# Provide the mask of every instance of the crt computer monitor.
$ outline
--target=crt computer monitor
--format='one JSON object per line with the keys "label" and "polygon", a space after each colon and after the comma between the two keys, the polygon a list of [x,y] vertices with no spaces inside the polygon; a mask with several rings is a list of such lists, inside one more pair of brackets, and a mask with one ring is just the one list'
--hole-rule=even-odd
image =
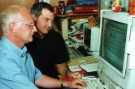
{"label": "crt computer monitor", "polygon": [[99,52],[98,56],[101,62],[100,67],[103,73],[105,73],[106,76],[114,82],[118,84],[119,85],[124,86],[126,72],[127,68],[128,60],[128,55],[127,51],[128,41],[130,38],[131,27],[132,21],[130,21],[130,15],[129,17],[127,13],[122,13],[124,12],[117,13],[110,11],[103,11],[101,12],[100,23],[100,33],[99,37],[100,41]]}
{"label": "crt computer monitor", "polygon": [[101,39],[100,55],[103,59],[114,67],[117,71],[124,75],[125,69],[124,71],[125,67],[125,63],[124,63],[126,59],[125,58],[125,48],[126,44],[127,30],[127,24],[125,23],[120,22],[112,20],[112,19],[103,18],[103,24],[101,37],[102,41]]}

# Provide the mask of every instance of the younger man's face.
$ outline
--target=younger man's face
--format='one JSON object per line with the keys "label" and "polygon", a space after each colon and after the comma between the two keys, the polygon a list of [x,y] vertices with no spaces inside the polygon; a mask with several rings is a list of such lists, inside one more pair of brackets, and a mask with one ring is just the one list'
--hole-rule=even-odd
{"label": "younger man's face", "polygon": [[54,14],[50,11],[46,9],[43,9],[40,16],[36,19],[36,23],[37,29],[38,31],[44,34],[47,34],[52,26],[54,18]]}

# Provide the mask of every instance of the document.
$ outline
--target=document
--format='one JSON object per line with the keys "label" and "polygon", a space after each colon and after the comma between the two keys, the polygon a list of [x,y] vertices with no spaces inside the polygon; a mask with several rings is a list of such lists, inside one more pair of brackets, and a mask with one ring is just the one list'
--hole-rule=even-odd
{"label": "document", "polygon": [[98,63],[96,62],[94,63],[87,63],[89,64],[85,63],[80,65],[81,68],[87,72],[92,72],[97,71],[98,67]]}

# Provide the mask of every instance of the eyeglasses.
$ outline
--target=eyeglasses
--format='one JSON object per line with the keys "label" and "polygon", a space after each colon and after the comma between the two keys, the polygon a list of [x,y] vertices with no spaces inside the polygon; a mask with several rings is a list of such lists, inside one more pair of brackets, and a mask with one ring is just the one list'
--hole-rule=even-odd
{"label": "eyeglasses", "polygon": [[24,25],[28,27],[28,28],[33,30],[34,28],[35,30],[35,25],[33,24],[23,23]]}
{"label": "eyeglasses", "polygon": [[27,27],[29,28],[27,29],[35,30],[36,29],[35,25],[31,23],[27,23],[23,21],[17,21],[17,23],[20,23]]}

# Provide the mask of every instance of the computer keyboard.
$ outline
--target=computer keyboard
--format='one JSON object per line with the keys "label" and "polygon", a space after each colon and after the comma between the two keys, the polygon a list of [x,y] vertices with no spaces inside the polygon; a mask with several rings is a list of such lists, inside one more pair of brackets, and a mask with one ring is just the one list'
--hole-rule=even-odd
{"label": "computer keyboard", "polygon": [[99,79],[100,78],[97,78],[89,76],[86,76],[81,78],[87,82],[87,86],[83,89],[108,89],[106,85],[102,84]]}

